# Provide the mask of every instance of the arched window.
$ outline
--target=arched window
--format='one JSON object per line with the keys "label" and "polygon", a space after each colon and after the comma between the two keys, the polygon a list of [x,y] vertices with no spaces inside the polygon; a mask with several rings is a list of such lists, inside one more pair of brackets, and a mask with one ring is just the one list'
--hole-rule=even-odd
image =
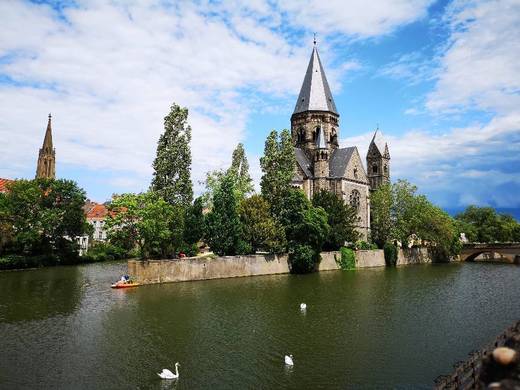
{"label": "arched window", "polygon": [[387,174],[388,172],[388,168],[386,164],[384,166],[384,173]]}
{"label": "arched window", "polygon": [[372,167],[372,172],[374,173],[378,173],[378,168],[377,164],[373,164]]}
{"label": "arched window", "polygon": [[359,209],[360,203],[360,195],[359,191],[354,189],[351,193],[350,196],[349,202],[351,206],[357,210]]}
{"label": "arched window", "polygon": [[354,178],[357,179],[358,177],[358,171],[357,167],[354,167],[353,172]]}
{"label": "arched window", "polygon": [[299,143],[303,143],[305,140],[305,132],[303,128],[299,128],[298,130],[297,137],[297,142]]}

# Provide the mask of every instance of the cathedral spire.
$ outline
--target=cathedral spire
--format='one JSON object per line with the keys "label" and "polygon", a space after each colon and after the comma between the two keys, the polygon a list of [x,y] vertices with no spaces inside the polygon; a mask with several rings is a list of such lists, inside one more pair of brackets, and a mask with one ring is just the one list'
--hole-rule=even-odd
{"label": "cathedral spire", "polygon": [[314,46],[304,79],[293,114],[309,111],[320,111],[331,112],[338,115],[337,111],[324,70],[317,50],[315,37],[314,39]]}
{"label": "cathedral spire", "polygon": [[51,121],[52,117],[50,113],[48,117],[48,122],[43,143],[42,147],[39,151],[38,161],[37,165],[36,178],[48,178],[55,179],[55,151],[53,147],[52,134],[52,126]]}

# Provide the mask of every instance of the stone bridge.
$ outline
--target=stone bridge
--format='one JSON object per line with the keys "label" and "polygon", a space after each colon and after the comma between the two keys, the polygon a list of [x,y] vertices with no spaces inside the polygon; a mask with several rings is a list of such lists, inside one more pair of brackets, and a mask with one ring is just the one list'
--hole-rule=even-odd
{"label": "stone bridge", "polygon": [[[460,261],[474,261],[479,255],[488,255],[488,258],[502,261],[506,261],[511,263],[520,264],[520,243],[465,243],[460,253]],[[502,258],[493,258],[494,254],[499,254]]]}

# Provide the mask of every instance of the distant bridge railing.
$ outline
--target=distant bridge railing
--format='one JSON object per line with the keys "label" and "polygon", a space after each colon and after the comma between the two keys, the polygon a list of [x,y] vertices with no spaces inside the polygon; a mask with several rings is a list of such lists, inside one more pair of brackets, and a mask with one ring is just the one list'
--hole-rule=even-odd
{"label": "distant bridge railing", "polygon": [[516,242],[497,242],[495,243],[464,243],[461,250],[460,255],[461,261],[473,261],[480,255],[486,253],[497,253],[509,262],[520,264],[520,243]]}

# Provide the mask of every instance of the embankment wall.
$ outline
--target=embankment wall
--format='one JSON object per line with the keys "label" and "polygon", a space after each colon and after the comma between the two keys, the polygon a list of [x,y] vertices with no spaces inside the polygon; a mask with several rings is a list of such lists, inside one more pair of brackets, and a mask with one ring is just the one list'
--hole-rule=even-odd
{"label": "embankment wall", "polygon": [[[285,253],[284,255],[264,255],[226,256],[213,258],[207,257],[188,258],[171,260],[150,260],[146,261],[134,260],[128,260],[128,273],[140,283],[145,284],[202,280],[290,273],[288,257]],[[383,267],[385,263],[383,250],[359,250],[355,252],[356,268]],[[426,248],[399,249],[397,265],[431,263],[431,259]],[[340,270],[337,262],[340,258],[340,252],[321,252],[322,259],[318,267],[318,271]]]}

